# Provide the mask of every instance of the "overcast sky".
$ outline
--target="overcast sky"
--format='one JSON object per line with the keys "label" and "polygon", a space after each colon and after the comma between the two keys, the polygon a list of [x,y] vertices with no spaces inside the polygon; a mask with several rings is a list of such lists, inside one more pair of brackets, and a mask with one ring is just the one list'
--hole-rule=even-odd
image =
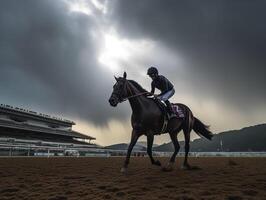
{"label": "overcast sky", "polygon": [[[243,127],[266,122],[266,77],[266,23],[266,2],[258,0],[223,0],[190,0],[178,1],[172,0],[166,1],[160,0],[115,0],[111,1],[97,0],[51,0],[39,1],[33,0],[19,1],[8,0],[1,1],[0,14],[0,67],[1,71],[0,98],[1,103],[17,106],[69,119],[76,122],[74,129],[97,138],[96,143],[104,145],[122,142],[128,142],[130,137],[130,125],[129,121],[131,112],[129,103],[125,102],[115,108],[109,106],[108,99],[112,91],[112,86],[115,82],[113,75],[120,76],[127,70],[128,77],[137,81],[149,91],[151,79],[145,74],[148,67],[155,66],[159,69],[159,73],[165,75],[175,86],[176,94],[170,101],[184,103],[190,107],[195,115],[204,122],[211,125],[211,130],[216,133],[231,129],[239,129]],[[161,143],[171,141],[167,135],[156,137],[155,143]],[[197,137],[194,133],[192,138]]]}

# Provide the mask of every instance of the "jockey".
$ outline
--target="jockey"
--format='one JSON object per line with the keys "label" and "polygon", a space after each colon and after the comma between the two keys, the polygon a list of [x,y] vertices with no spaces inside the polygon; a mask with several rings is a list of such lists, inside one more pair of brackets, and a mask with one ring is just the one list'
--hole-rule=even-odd
{"label": "jockey", "polygon": [[[170,117],[172,117],[176,116],[171,105],[171,104],[168,99],[173,96],[175,92],[173,84],[166,78],[163,76],[158,74],[158,70],[154,67],[150,67],[147,72],[147,76],[148,75],[151,77],[152,81],[151,86],[151,90],[150,95],[153,95],[163,102],[167,105],[167,109],[170,114]],[[155,88],[159,89],[162,92],[158,95],[154,95],[155,89]]]}

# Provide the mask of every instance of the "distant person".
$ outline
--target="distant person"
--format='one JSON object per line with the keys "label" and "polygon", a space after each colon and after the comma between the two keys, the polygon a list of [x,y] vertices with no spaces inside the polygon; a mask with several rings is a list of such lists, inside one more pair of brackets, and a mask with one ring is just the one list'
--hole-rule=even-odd
{"label": "distant person", "polygon": [[[151,90],[150,95],[152,95],[162,101],[167,105],[167,111],[169,112],[170,116],[170,118],[176,116],[174,112],[170,102],[168,99],[169,99],[173,96],[175,92],[173,84],[165,77],[163,75],[159,75],[157,68],[153,67],[150,67],[147,72],[147,74],[152,80],[151,86]],[[154,92],[155,92],[155,88],[156,88],[162,92],[158,95],[155,95]]]}

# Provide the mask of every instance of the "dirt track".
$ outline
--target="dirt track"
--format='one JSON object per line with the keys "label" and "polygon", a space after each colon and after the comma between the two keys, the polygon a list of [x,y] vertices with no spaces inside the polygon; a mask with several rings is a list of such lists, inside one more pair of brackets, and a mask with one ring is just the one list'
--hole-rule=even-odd
{"label": "dirt track", "polygon": [[[120,168],[123,162],[124,158],[0,158],[0,200],[11,199],[32,199],[36,200],[43,199],[55,200],[88,199],[129,199],[133,200],[144,199],[181,199],[185,200],[202,199],[226,199],[230,200],[253,199],[266,199],[266,158],[190,158],[191,164],[196,165],[203,168],[199,170],[185,171],[180,169],[181,159],[177,159],[176,169],[171,172],[162,172],[157,166],[152,166],[147,158],[132,158],[129,168],[128,174],[124,175],[120,173]],[[164,158],[159,158],[165,164],[167,160]]]}

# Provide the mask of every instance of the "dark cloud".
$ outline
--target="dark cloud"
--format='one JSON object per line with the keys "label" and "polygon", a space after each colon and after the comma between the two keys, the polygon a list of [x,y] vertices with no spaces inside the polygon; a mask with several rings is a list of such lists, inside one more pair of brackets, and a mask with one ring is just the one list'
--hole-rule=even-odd
{"label": "dark cloud", "polygon": [[[266,95],[265,90],[266,80],[265,78],[266,70],[265,66],[266,62],[266,26],[264,21],[266,17],[266,2],[262,1],[250,1],[246,0],[236,1],[198,1],[192,0],[178,1],[143,0],[129,1],[112,1],[111,9],[109,13],[110,21],[114,22],[118,31],[122,36],[133,39],[144,38],[151,39],[162,45],[170,48],[172,52],[184,58],[187,62],[186,69],[186,74],[182,77],[182,81],[187,85],[186,89],[200,98],[214,98],[227,104],[231,104],[240,109],[253,108],[259,105],[265,105],[265,101]],[[178,68],[170,74],[179,74]],[[161,71],[164,71],[163,66],[161,66]],[[249,106],[250,102],[254,104]]]}
{"label": "dark cloud", "polygon": [[[138,71],[145,71],[149,64],[155,65],[160,62],[159,69],[173,80],[176,84],[177,93],[188,93],[196,98],[203,100],[210,98],[240,110],[247,110],[247,108],[265,108],[265,91],[266,36],[265,13],[266,3],[262,1],[250,1],[246,0],[236,1],[193,1],[189,0],[183,1],[140,0],[130,1],[125,0],[105,2],[108,7],[107,15],[103,15],[99,10],[93,10],[93,15],[87,15],[76,12],[69,12],[66,2],[71,1],[55,1],[51,0],[39,1],[18,1],[9,0],[1,1],[0,14],[0,67],[1,73],[0,92],[1,102],[65,116],[76,117],[101,125],[114,118],[127,120],[130,113],[128,104],[124,104],[115,109],[109,106],[107,101],[112,90],[113,80],[113,74],[98,63],[98,58],[104,39],[99,30],[104,26],[103,30],[114,27],[120,36],[136,43],[145,39],[155,41],[155,49],[149,48],[149,52],[145,54],[144,47],[140,52],[135,51],[132,60],[123,60],[120,66],[127,66],[129,79],[135,79],[149,86],[149,78],[142,81],[143,77],[139,75]],[[185,65],[176,67],[175,63],[179,56],[185,61]],[[89,6],[93,6],[91,2],[87,2]]]}
{"label": "dark cloud", "polygon": [[66,116],[79,117],[97,124],[104,124],[111,118],[124,119],[127,115],[124,108],[118,112],[108,105],[108,99],[112,89],[113,79],[112,74],[107,74],[103,67],[99,65],[98,60],[99,47],[101,43],[100,35],[94,38],[92,34],[97,33],[97,22],[94,16],[90,16],[80,13],[74,12],[70,13],[65,1],[55,1],[51,0],[39,1],[34,0],[30,1],[20,2],[11,0],[1,2],[0,13],[0,28],[1,26],[0,39],[1,95],[2,103],[8,103],[16,105],[21,105],[34,110],[59,114]]}

